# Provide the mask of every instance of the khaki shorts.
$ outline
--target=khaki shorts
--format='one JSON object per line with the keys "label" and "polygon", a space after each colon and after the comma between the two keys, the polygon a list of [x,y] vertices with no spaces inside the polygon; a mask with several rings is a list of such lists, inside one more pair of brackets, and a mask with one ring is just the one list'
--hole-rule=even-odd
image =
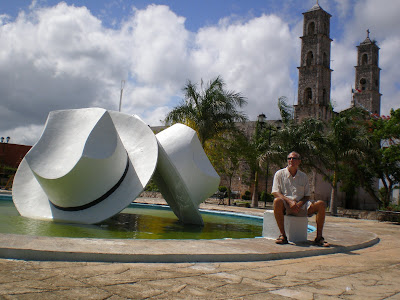
{"label": "khaki shorts", "polygon": [[304,203],[304,204],[300,209],[298,213],[292,213],[288,203],[285,201],[283,201],[285,208],[285,213],[286,215],[290,215],[302,217],[309,217],[313,215],[314,214],[308,214],[308,210],[314,201],[310,200]]}

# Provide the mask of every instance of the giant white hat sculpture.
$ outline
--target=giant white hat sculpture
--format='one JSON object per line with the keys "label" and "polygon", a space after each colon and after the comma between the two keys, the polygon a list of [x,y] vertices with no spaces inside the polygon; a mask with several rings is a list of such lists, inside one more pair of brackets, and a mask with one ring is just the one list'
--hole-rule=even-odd
{"label": "giant white hat sculpture", "polygon": [[217,191],[220,180],[219,176],[214,169],[204,151],[202,147],[195,131],[189,127],[182,124],[176,124],[156,134],[159,145],[159,157],[157,167],[154,178],[164,198],[181,222],[192,224],[203,225],[203,220],[198,209],[199,204],[211,195]]}
{"label": "giant white hat sculpture", "polygon": [[13,185],[13,200],[17,209],[22,216],[39,219],[91,224],[100,222],[118,213],[131,203],[141,192],[152,176],[157,164],[158,148],[156,139],[150,128],[142,121],[138,117],[98,108],[54,111],[49,114],[42,136],[23,159],[16,173]]}

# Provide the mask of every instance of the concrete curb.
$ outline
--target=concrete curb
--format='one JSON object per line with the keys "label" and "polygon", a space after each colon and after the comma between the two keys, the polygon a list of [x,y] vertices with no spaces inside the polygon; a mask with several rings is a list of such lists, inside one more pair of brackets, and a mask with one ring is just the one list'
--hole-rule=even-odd
{"label": "concrete curb", "polygon": [[275,260],[306,257],[339,253],[344,253],[372,246],[378,243],[379,239],[375,234],[352,228],[352,232],[359,236],[355,243],[336,241],[331,247],[325,248],[314,246],[309,242],[298,244],[276,245],[273,240],[263,238],[228,240],[113,240],[31,237],[8,234],[0,234],[0,258],[43,261],[106,262],[168,263],[199,262],[239,262]]}

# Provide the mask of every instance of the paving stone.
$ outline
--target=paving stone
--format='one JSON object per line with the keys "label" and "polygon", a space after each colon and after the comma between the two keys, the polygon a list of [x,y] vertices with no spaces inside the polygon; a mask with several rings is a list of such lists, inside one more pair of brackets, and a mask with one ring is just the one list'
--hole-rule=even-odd
{"label": "paving stone", "polygon": [[144,299],[156,296],[165,292],[160,289],[155,289],[144,283],[140,282],[138,283],[130,284],[108,285],[102,286],[102,289],[106,291],[112,295],[116,295],[123,298],[130,299]]}
{"label": "paving stone", "polygon": [[257,293],[251,294],[244,296],[246,297],[239,298],[237,299],[254,300],[266,300],[264,299],[273,300],[289,300],[294,298],[288,298],[288,297],[277,294],[273,294],[272,292],[259,292]]}
{"label": "paving stone", "polygon": [[76,288],[68,290],[48,291],[39,291],[33,292],[15,293],[11,293],[5,296],[5,299],[32,300],[40,300],[47,299],[51,300],[74,299],[87,299],[92,300],[90,299],[96,300],[105,299],[111,296],[111,294],[101,289],[93,288]]}
{"label": "paving stone", "polygon": [[221,280],[215,280],[215,278],[211,278],[206,276],[189,276],[183,278],[175,279],[176,282],[185,283],[191,286],[212,290],[226,284],[226,282]]}
{"label": "paving stone", "polygon": [[294,289],[284,288],[285,289],[274,290],[276,291],[272,291],[269,293],[275,294],[294,299],[304,300],[313,299],[314,296],[313,293],[309,292],[305,292]]}

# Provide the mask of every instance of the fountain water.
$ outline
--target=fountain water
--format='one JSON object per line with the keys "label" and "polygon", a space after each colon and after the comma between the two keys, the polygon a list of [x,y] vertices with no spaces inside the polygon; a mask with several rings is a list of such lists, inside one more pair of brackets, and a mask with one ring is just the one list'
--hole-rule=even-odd
{"label": "fountain water", "polygon": [[262,236],[262,217],[239,215],[238,214],[206,211],[200,211],[204,222],[204,226],[185,224],[179,221],[175,215],[168,206],[139,204],[133,203],[120,213],[106,220],[94,225],[50,222],[22,217],[15,208],[11,200],[11,196],[0,196],[0,233],[7,233],[40,236],[87,238],[128,239],[213,239],[236,238],[252,238]]}

